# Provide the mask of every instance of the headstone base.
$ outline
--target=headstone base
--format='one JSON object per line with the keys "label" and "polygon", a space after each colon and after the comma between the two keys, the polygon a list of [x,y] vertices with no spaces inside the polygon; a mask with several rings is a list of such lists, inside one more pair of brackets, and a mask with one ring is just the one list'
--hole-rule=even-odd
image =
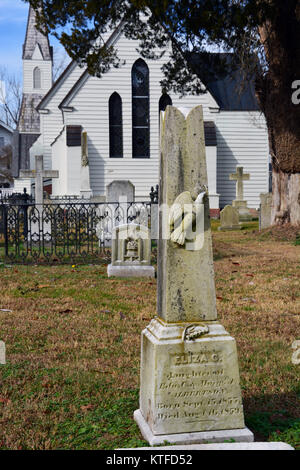
{"label": "headstone base", "polygon": [[253,218],[247,206],[247,201],[234,200],[232,203],[232,206],[238,210],[239,216],[239,220],[242,222],[252,221]]}
{"label": "headstone base", "polygon": [[229,226],[227,227],[225,226],[221,227],[221,226],[217,229],[220,231],[228,231],[241,230],[242,228],[242,226],[240,225],[231,225],[233,226]]}
{"label": "headstone base", "polygon": [[81,198],[89,200],[91,199],[93,194],[91,190],[87,189],[88,190],[80,190],[80,194]]}
{"label": "headstone base", "polygon": [[267,450],[276,450],[291,451],[295,450],[292,446],[286,443],[282,442],[241,442],[239,443],[219,443],[180,445],[152,447],[127,448],[123,449],[117,449],[115,450],[138,451],[148,450],[152,451],[155,450],[172,452],[181,450],[186,451],[200,451],[223,450],[237,451],[244,450],[248,451]]}
{"label": "headstone base", "polygon": [[119,277],[149,277],[154,278],[155,276],[155,270],[153,266],[139,266],[141,265],[133,266],[116,266],[111,264],[107,266],[107,271],[108,277],[114,276]]}
{"label": "headstone base", "polygon": [[149,442],[150,446],[158,446],[167,443],[178,445],[206,444],[211,443],[222,443],[229,441],[249,443],[254,441],[254,434],[247,428],[226,430],[197,432],[173,434],[158,435],[154,435],[141,413],[139,409],[134,412],[134,418],[140,429],[141,433],[145,440]]}
{"label": "headstone base", "polygon": [[[173,443],[184,442],[207,442],[207,435],[214,436],[216,432],[221,432],[220,439],[235,438],[232,436],[243,438],[245,429],[236,347],[235,341],[218,321],[179,323],[168,323],[156,316],[142,333],[140,395],[140,406],[136,416],[142,432],[154,443],[166,440]],[[247,432],[247,438],[253,440],[253,436]]]}

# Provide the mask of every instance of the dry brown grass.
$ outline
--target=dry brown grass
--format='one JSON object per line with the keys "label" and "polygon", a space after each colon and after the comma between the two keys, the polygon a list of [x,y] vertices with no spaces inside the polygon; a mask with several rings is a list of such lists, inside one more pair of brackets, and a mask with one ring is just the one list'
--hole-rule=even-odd
{"label": "dry brown grass", "polygon": [[[1,269],[1,292],[0,309],[8,309],[12,312],[0,312],[0,337],[7,345],[7,366],[1,366],[0,413],[0,448],[19,449],[97,449],[145,445],[132,418],[133,411],[138,406],[140,333],[155,314],[156,304],[156,282],[152,280],[132,280],[107,279],[104,266],[52,266],[15,266]],[[260,240],[256,233],[248,232],[214,233],[214,247],[218,313],[220,320],[237,341],[246,421],[258,438],[265,440],[278,437],[296,445],[300,434],[299,367],[291,362],[293,340],[300,339],[300,248],[289,243]]]}

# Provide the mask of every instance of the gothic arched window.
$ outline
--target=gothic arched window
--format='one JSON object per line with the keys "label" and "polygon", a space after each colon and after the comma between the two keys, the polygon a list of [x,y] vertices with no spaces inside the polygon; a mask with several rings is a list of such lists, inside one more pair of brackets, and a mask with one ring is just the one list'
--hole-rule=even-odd
{"label": "gothic arched window", "polygon": [[35,67],[33,71],[33,88],[36,89],[41,89],[41,71],[39,67]]}
{"label": "gothic arched window", "polygon": [[147,65],[144,60],[138,59],[134,64],[132,68],[132,158],[150,158],[150,135],[149,102],[149,70]]}
{"label": "gothic arched window", "polygon": [[172,105],[172,100],[168,94],[164,93],[161,97],[159,101],[159,114],[161,111],[165,111],[167,106],[170,105]]}
{"label": "gothic arched window", "polygon": [[122,99],[118,93],[114,92],[109,99],[109,131],[110,153],[110,158],[123,158],[123,140],[122,117]]}

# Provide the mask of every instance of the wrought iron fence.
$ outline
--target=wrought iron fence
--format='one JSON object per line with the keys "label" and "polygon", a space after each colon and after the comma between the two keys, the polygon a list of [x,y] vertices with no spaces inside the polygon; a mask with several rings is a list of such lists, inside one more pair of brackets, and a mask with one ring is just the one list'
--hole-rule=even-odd
{"label": "wrought iron fence", "polygon": [[16,202],[2,201],[0,205],[0,256],[3,261],[13,263],[41,263],[74,262],[78,263],[97,262],[107,262],[110,257],[110,247],[113,227],[120,224],[133,222],[151,227],[151,202],[117,203],[87,203],[77,202],[47,203],[43,205],[37,205],[29,201],[25,202],[19,200]]}

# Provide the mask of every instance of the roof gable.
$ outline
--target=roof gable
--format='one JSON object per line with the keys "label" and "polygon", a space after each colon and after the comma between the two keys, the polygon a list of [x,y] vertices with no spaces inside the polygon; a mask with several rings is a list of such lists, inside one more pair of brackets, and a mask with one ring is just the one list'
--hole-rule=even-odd
{"label": "roof gable", "polygon": [[[77,81],[66,95],[59,105],[60,109],[71,106],[72,100],[77,94],[90,76],[86,68]],[[107,41],[107,45],[114,45],[121,39],[122,35],[122,24],[120,24],[109,38]],[[212,95],[209,90],[206,91],[208,98],[210,108],[217,108],[218,110],[219,106],[213,95]]]}
{"label": "roof gable", "polygon": [[12,134],[14,132],[12,128],[8,125],[6,124],[2,121],[0,121],[0,127],[4,128],[7,131]]}
{"label": "roof gable", "polygon": [[257,99],[255,94],[254,77],[249,80],[244,79],[243,74],[241,69],[235,69],[230,74],[222,72],[219,62],[228,65],[233,61],[233,54],[227,53],[207,53],[193,54],[189,57],[193,69],[200,79],[204,64],[207,68],[208,81],[205,85],[217,102],[221,110],[228,111],[260,111]]}
{"label": "roof gable", "polygon": [[31,5],[29,9],[27,25],[25,40],[23,47],[23,59],[28,60],[32,59],[36,49],[36,45],[39,45],[43,60],[52,60],[52,49],[50,46],[48,36],[43,34],[36,29],[36,15],[35,11]]}
{"label": "roof gable", "polygon": [[32,57],[33,60],[43,60],[43,56],[41,48],[39,44],[37,43],[34,51]]}

